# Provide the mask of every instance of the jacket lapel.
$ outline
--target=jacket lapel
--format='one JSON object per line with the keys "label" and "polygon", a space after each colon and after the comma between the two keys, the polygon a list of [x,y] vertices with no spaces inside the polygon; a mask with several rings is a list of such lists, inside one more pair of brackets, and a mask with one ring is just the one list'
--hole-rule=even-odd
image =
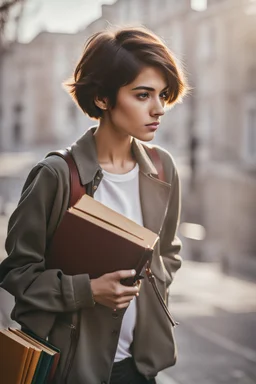
{"label": "jacket lapel", "polygon": [[143,218],[144,226],[156,233],[160,232],[165,217],[171,190],[171,185],[157,179],[158,175],[156,168],[149,158],[142,144],[134,139],[133,144],[133,152],[140,168],[140,198]]}
{"label": "jacket lapel", "polygon": [[169,197],[171,188],[169,184],[160,181],[153,176],[147,175],[141,172],[140,173],[140,196],[141,204],[144,226],[154,232],[159,234],[160,230],[161,230],[168,206]]}

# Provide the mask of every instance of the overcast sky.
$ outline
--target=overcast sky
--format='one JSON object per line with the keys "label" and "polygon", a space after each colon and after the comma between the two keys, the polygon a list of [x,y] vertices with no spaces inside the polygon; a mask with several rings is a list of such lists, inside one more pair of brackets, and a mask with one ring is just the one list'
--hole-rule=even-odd
{"label": "overcast sky", "polygon": [[54,32],[75,32],[101,15],[101,4],[110,4],[115,2],[115,0],[27,0],[27,5],[25,9],[23,20],[20,31],[20,41],[25,42],[29,41],[42,29]]}

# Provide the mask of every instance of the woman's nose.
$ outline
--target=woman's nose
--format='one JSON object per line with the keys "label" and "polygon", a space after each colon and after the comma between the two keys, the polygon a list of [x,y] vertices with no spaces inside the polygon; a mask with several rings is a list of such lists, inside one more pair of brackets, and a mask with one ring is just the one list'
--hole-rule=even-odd
{"label": "woman's nose", "polygon": [[161,99],[156,99],[152,107],[152,116],[160,116],[164,115],[165,112],[163,102]]}

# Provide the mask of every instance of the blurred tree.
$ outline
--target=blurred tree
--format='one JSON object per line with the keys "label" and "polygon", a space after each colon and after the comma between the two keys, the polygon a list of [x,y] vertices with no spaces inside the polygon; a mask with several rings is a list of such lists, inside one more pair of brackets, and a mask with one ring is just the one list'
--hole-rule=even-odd
{"label": "blurred tree", "polygon": [[[24,9],[25,1],[27,0],[0,0],[0,53],[2,54],[5,46],[6,40],[5,31],[6,33],[6,28],[9,22],[14,22],[15,33],[14,34],[14,39],[16,42],[18,35],[18,31],[21,18]],[[15,15],[13,20],[12,16],[12,12],[15,8]]]}

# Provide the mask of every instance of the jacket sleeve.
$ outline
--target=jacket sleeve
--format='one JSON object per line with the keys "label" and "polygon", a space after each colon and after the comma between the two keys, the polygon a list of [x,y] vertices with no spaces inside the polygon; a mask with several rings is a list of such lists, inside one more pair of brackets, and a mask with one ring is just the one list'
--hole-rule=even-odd
{"label": "jacket sleeve", "polygon": [[[22,307],[31,312],[41,310],[54,313],[74,311],[86,307],[92,307],[94,304],[88,275],[84,274],[72,276],[68,276],[56,269],[46,270],[44,257],[49,236],[49,226],[53,221],[53,216],[60,218],[61,204],[63,205],[63,190],[60,186],[61,182],[56,171],[46,165],[36,167],[30,174],[22,192],[21,198],[16,209],[11,216],[8,227],[8,233],[6,241],[6,249],[8,256],[0,265],[0,286],[16,297],[16,302],[22,303]],[[58,221],[55,219],[55,229]]]}
{"label": "jacket sleeve", "polygon": [[[181,249],[181,242],[177,235],[177,229],[179,224],[180,216],[181,201],[180,190],[180,182],[178,173],[172,159],[171,168],[172,169],[170,182],[171,184],[171,190],[167,212],[166,216],[161,233],[160,238],[160,251],[165,269],[166,282],[168,287],[172,282],[176,271],[180,268],[182,263],[182,259],[179,253]],[[165,174],[167,171],[165,168]],[[170,169],[168,169],[168,170],[170,174]]]}

